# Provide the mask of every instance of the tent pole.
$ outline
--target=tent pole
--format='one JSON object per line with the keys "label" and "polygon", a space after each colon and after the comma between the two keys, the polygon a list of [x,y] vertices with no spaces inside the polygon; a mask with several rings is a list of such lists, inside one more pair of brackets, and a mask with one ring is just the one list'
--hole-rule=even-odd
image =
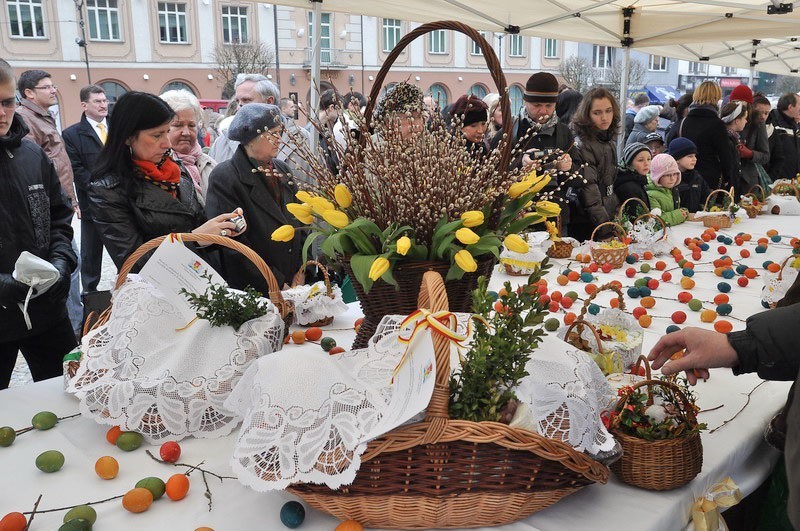
{"label": "tent pole", "polygon": [[625,135],[625,122],[624,118],[627,107],[627,97],[629,80],[630,62],[630,52],[633,41],[631,37],[631,19],[635,8],[629,7],[622,8],[623,18],[623,39],[620,41],[623,48],[623,61],[619,97],[621,115],[620,120],[621,125],[617,141],[617,151],[618,157],[621,156],[624,147]]}
{"label": "tent pole", "polygon": [[[319,80],[320,74],[321,48],[321,6],[322,0],[310,0],[313,4],[313,40],[312,57],[310,95],[310,107],[308,110],[309,118],[313,120],[318,120],[318,113],[320,90]],[[311,141],[311,149],[312,153],[316,152],[318,141],[318,135],[314,133],[312,128]]]}
{"label": "tent pole", "polygon": [[757,58],[756,60],[757,55],[758,45],[762,42],[755,38],[752,42],[753,48],[751,54],[750,66],[749,75],[749,81],[748,85],[751,90],[754,90],[754,84],[755,68],[758,63]]}

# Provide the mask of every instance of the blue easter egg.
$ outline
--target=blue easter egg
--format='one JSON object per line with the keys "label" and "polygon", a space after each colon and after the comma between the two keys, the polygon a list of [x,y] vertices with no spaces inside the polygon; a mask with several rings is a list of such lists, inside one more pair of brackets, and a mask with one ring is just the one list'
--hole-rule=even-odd
{"label": "blue easter egg", "polygon": [[679,326],[672,324],[673,325],[669,325],[666,329],[666,333],[670,333],[678,331],[681,329]]}
{"label": "blue easter egg", "polygon": [[717,286],[718,290],[723,293],[727,293],[731,291],[731,286],[729,283],[725,282],[720,282]]}
{"label": "blue easter egg", "polygon": [[591,273],[585,272],[580,274],[580,280],[587,283],[593,281],[594,277]]}
{"label": "blue easter egg", "polygon": [[492,302],[496,301],[499,297],[499,294],[495,291],[487,291],[487,298]]}
{"label": "blue easter egg", "polygon": [[762,262],[762,267],[763,269],[767,269],[769,265],[773,263],[773,261],[769,260]]}
{"label": "blue easter egg", "polygon": [[735,272],[731,269],[725,269],[727,270],[723,270],[722,275],[723,278],[727,279],[731,279],[735,276]]}
{"label": "blue easter egg", "polygon": [[590,304],[588,308],[588,312],[593,315],[597,315],[600,311],[600,306],[596,304],[592,303],[593,304]]}
{"label": "blue easter egg", "polygon": [[767,249],[768,248],[762,245],[758,245],[755,249],[755,252],[758,253],[765,253]]}
{"label": "blue easter egg", "polygon": [[771,241],[776,242],[780,242],[781,240],[781,235],[777,234],[779,235],[774,235],[771,237]]}
{"label": "blue easter egg", "polygon": [[633,298],[638,298],[640,295],[640,288],[636,287],[632,287],[628,288],[627,293],[628,297]]}
{"label": "blue easter egg", "polygon": [[636,256],[632,255],[628,255],[626,258],[626,263],[631,264],[633,264],[638,261],[637,260]]}
{"label": "blue easter egg", "polygon": [[682,271],[682,275],[686,277],[690,277],[694,276],[695,273],[693,269],[689,268],[683,268]]}
{"label": "blue easter egg", "polygon": [[741,264],[736,267],[736,273],[741,274],[739,275],[744,274],[745,270],[749,267],[745,266],[747,265]]}
{"label": "blue easter egg", "polygon": [[639,288],[639,293],[641,297],[646,297],[651,295],[651,290],[648,286],[643,286]]}
{"label": "blue easter egg", "polygon": [[305,510],[303,505],[296,501],[289,501],[283,505],[280,511],[280,517],[281,521],[285,526],[293,529],[299,527],[304,522],[305,516]]}
{"label": "blue easter egg", "polygon": [[718,305],[716,311],[719,315],[723,315],[724,316],[729,315],[732,311],[732,307],[731,305],[727,303],[723,303],[723,304]]}
{"label": "blue easter egg", "polygon": [[708,243],[703,243],[701,244],[700,245],[700,249],[703,251],[708,251],[710,247]]}
{"label": "blue easter egg", "polygon": [[721,243],[724,243],[725,239],[725,236],[721,234],[717,236],[716,240]]}

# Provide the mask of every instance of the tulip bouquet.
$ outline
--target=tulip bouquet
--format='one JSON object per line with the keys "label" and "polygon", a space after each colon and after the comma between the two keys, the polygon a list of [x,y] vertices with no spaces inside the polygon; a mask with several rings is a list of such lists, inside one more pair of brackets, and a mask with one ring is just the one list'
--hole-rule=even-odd
{"label": "tulip bouquet", "polygon": [[[314,242],[318,242],[321,253],[334,261],[348,260],[354,276],[367,293],[378,279],[396,286],[393,270],[397,264],[409,261],[432,261],[450,264],[445,280],[459,279],[466,273],[475,272],[482,259],[497,259],[503,245],[513,252],[528,252],[528,243],[518,235],[534,224],[559,215],[560,207],[552,198],[553,191],[543,192],[551,177],[547,174],[509,172],[499,168],[500,147],[484,157],[475,157],[466,146],[463,136],[454,134],[444,125],[416,129],[410,137],[399,133],[399,128],[378,125],[378,135],[371,136],[362,118],[360,126],[362,142],[348,136],[346,148],[336,147],[341,163],[338,175],[334,174],[311,153],[299,148],[300,155],[310,166],[315,184],[297,193],[298,202],[287,205],[288,210],[312,230],[303,248],[304,260]],[[294,229],[287,225],[275,230],[272,239],[288,241],[294,236]]]}

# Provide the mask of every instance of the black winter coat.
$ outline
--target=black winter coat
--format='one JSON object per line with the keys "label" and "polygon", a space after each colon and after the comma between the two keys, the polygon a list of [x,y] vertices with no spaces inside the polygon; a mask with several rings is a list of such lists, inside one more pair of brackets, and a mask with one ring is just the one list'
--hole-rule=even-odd
{"label": "black winter coat", "polygon": [[619,204],[618,198],[614,191],[614,185],[618,170],[615,139],[593,137],[579,138],[577,142],[577,164],[585,164],[583,171],[585,183],[577,183],[572,187],[578,193],[578,201],[576,205],[571,205],[570,224],[589,224],[595,227],[614,218]]}
{"label": "black winter coat", "polygon": [[91,181],[97,158],[103,146],[94,129],[83,114],[80,121],[65,129],[62,134],[72,166],[75,186],[79,189],[87,190]]}
{"label": "black winter coat", "polygon": [[742,190],[747,193],[755,184],[759,184],[759,177],[756,164],[760,165],[764,169],[768,168],[770,163],[770,149],[769,140],[765,124],[761,123],[749,123],[740,134],[741,141],[747,147],[753,151],[753,157],[750,159],[741,159],[742,185]]}
{"label": "black winter coat", "polygon": [[[24,138],[28,132],[28,128],[19,116],[15,115],[8,134],[0,139],[0,275],[11,275],[21,252],[27,251],[54,264],[59,263],[70,272],[76,269],[77,259],[71,245],[73,234],[71,223],[73,212],[67,204],[53,164],[40,147],[33,142]],[[28,331],[15,297],[9,299],[0,290],[0,342],[16,340],[23,336],[43,331],[66,316],[66,296],[54,301],[47,293],[30,301],[28,311],[33,327],[32,331]]]}
{"label": "black winter coat", "polygon": [[[619,200],[620,205],[630,198],[637,198],[641,200],[650,208],[649,197],[646,192],[645,187],[647,183],[647,176],[642,175],[631,169],[626,168],[624,169],[619,169],[614,185],[614,190]],[[629,217],[635,215],[638,211],[636,202],[631,202],[626,207],[626,212]]]}
{"label": "black winter coat", "polygon": [[708,106],[699,106],[691,108],[687,116],[679,126],[679,135],[693,141],[698,148],[696,169],[707,182],[712,189],[722,188],[727,189],[736,182],[736,170],[726,128],[724,124],[714,109]]}
{"label": "black winter coat", "polygon": [[679,194],[681,207],[686,209],[692,213],[703,210],[705,202],[711,191],[710,187],[697,170],[690,170],[681,173],[681,182],[676,186]]}
{"label": "black winter coat", "polygon": [[[88,195],[91,214],[104,245],[117,267],[121,267],[127,257],[142,244],[154,238],[171,233],[190,232],[205,222],[206,218],[195,192],[193,181],[182,168],[177,198],[156,185],[135,175],[132,169],[128,175],[109,174],[90,183]],[[144,264],[140,260],[139,267]]]}
{"label": "black winter coat", "polygon": [[773,109],[768,119],[768,123],[774,128],[772,135],[776,140],[780,147],[781,161],[771,161],[769,174],[775,179],[794,179],[800,171],[800,127],[797,123],[793,123],[787,116],[777,109]]}
{"label": "black winter coat", "polygon": [[[276,159],[272,159],[273,167],[280,180],[280,205],[276,201],[268,189],[266,179],[271,178],[260,172],[253,173],[254,167],[243,147],[239,146],[232,158],[216,166],[211,173],[206,201],[206,212],[210,218],[241,206],[247,223],[247,230],[237,240],[255,251],[270,267],[280,287],[292,281],[292,276],[300,269],[303,238],[301,231],[296,231],[294,239],[290,242],[272,241],[270,235],[280,226],[288,224],[298,227],[303,225],[286,210],[286,204],[294,201],[298,190],[288,165]],[[266,281],[251,262],[238,252],[222,249],[222,274],[231,287],[241,289],[250,286],[264,294],[268,293]]]}

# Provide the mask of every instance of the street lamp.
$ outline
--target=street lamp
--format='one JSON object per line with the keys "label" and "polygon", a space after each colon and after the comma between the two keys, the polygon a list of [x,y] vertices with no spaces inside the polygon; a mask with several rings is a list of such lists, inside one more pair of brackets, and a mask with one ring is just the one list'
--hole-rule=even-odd
{"label": "street lamp", "polygon": [[74,40],[76,44],[83,49],[84,59],[86,65],[88,84],[92,85],[86,37],[85,23],[83,13],[84,0],[74,0],[74,1],[79,18],[79,24],[82,36]]}

